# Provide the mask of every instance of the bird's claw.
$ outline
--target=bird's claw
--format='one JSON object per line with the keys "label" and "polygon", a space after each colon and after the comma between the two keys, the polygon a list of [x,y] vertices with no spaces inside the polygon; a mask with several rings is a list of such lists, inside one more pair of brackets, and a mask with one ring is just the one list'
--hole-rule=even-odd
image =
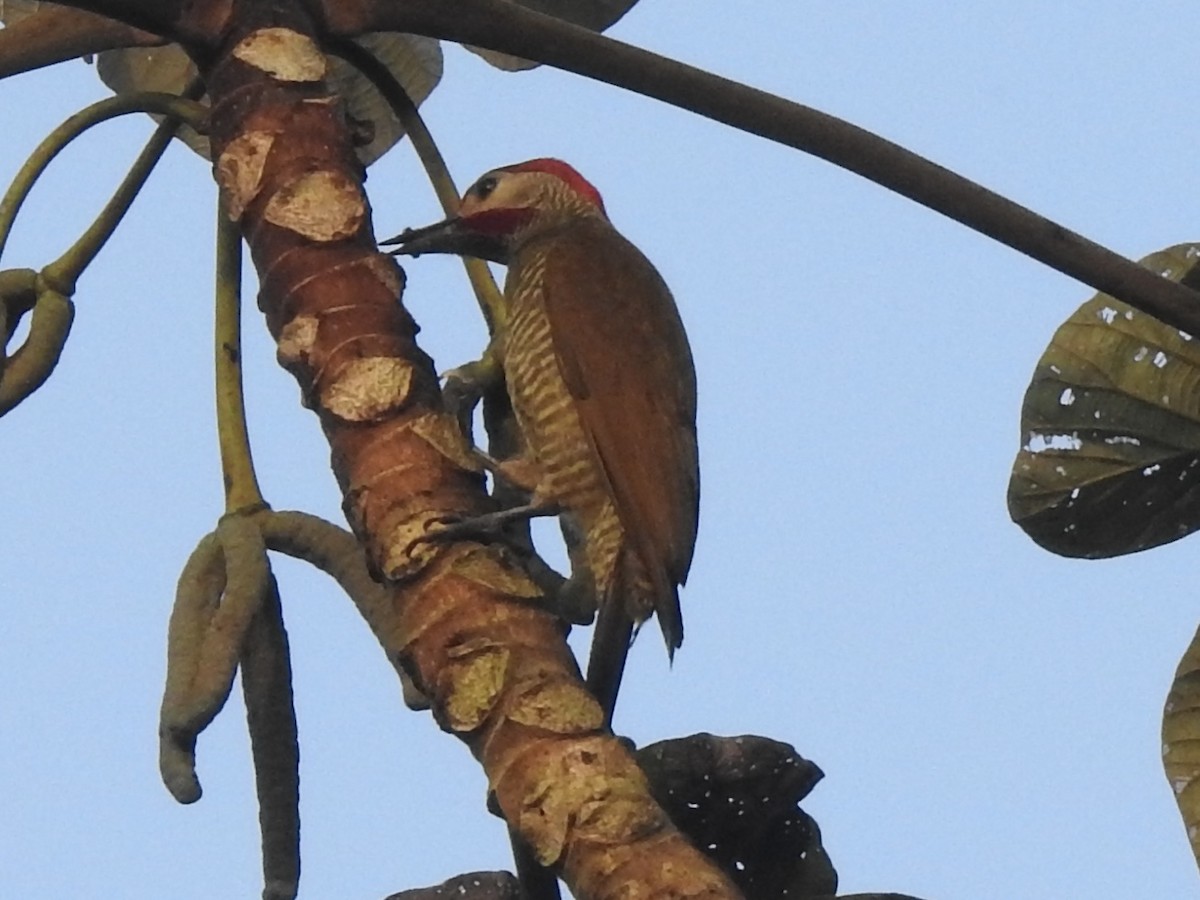
{"label": "bird's claw", "polygon": [[423,542],[434,543],[468,540],[486,544],[509,541],[504,529],[507,520],[494,513],[475,516],[464,516],[453,514],[445,514],[437,516],[428,521],[426,531],[419,540]]}

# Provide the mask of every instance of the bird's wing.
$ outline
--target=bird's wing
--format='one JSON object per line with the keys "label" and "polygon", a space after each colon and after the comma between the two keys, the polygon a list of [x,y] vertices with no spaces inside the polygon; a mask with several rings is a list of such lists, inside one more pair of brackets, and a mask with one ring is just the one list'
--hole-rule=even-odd
{"label": "bird's wing", "polygon": [[639,250],[603,222],[591,228],[574,228],[556,238],[557,247],[545,256],[544,300],[560,369],[570,392],[576,398],[581,422],[608,477],[623,527],[652,571],[647,573],[657,584],[669,577],[671,594],[685,581],[692,557],[698,524],[699,474],[695,426],[696,386],[693,362],[679,313],[661,276]]}

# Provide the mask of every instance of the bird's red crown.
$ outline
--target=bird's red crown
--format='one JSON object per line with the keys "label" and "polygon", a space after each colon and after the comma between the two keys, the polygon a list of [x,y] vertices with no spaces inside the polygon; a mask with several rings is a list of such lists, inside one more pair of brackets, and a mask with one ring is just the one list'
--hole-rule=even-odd
{"label": "bird's red crown", "polygon": [[539,158],[506,167],[504,171],[519,172],[539,172],[552,175],[563,181],[576,193],[595,205],[601,212],[606,214],[603,200],[599,191],[575,169],[564,161],[553,158]]}

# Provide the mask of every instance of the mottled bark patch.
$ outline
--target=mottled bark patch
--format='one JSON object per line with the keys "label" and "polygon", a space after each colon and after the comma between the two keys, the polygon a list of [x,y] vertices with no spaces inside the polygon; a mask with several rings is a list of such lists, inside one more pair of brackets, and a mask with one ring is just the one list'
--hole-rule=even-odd
{"label": "mottled bark patch", "polygon": [[412,381],[413,370],[410,363],[399,358],[373,357],[351,361],[323,390],[321,396],[321,407],[340,419],[349,422],[375,422],[403,407],[408,397]]}
{"label": "mottled bark patch", "polygon": [[319,171],[303,174],[281,187],[269,201],[263,215],[264,220],[280,227],[288,229],[310,240],[325,242],[350,238],[360,230],[365,214],[365,206],[359,187],[340,172]]}
{"label": "mottled bark patch", "polygon": [[441,548],[437,542],[427,540],[430,528],[430,519],[437,515],[429,510],[422,516],[395,515],[400,520],[387,532],[385,553],[382,566],[384,576],[393,581],[402,581],[412,577],[427,567],[439,553]]}
{"label": "mottled bark patch", "polygon": [[240,220],[247,205],[258,195],[262,185],[262,174],[270,150],[276,138],[274,133],[266,131],[248,131],[235,138],[222,150],[215,167],[215,176],[221,188],[225,191],[226,209],[231,220]]}
{"label": "mottled bark patch", "polygon": [[459,734],[473,731],[480,727],[495,707],[504,685],[510,657],[509,649],[485,639],[476,639],[450,651],[447,665],[441,673],[439,694],[445,698],[443,709],[447,727]]}
{"label": "mottled bark patch", "polygon": [[389,292],[398,298],[405,287],[405,275],[403,270],[393,257],[381,255],[377,255],[368,258],[362,262],[379,280]]}
{"label": "mottled bark patch", "polygon": [[304,315],[297,317],[283,327],[278,340],[277,353],[281,364],[287,366],[299,363],[306,363],[316,341],[319,323],[317,317]]}
{"label": "mottled bark patch", "polygon": [[326,75],[326,59],[314,42],[308,37],[290,29],[274,27],[260,29],[247,36],[231,51],[234,57],[280,80],[295,82],[318,82]]}

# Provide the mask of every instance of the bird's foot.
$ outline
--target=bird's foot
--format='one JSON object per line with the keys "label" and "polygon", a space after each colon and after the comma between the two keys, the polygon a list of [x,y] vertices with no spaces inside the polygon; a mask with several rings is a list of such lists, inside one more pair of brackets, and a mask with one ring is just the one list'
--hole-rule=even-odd
{"label": "bird's foot", "polygon": [[511,524],[541,515],[553,515],[556,511],[530,504],[470,517],[447,515],[440,516],[431,521],[429,529],[420,539],[429,542],[442,542],[468,540],[484,543],[512,543],[512,537],[508,530]]}
{"label": "bird's foot", "polygon": [[472,442],[472,426],[474,411],[484,396],[491,391],[503,388],[503,373],[494,348],[490,343],[479,360],[469,362],[449,370],[443,374],[442,398],[444,407],[457,421],[462,432]]}
{"label": "bird's foot", "polygon": [[575,625],[590,625],[594,621],[597,610],[597,600],[594,584],[589,575],[572,572],[571,576],[563,581],[559,586],[555,596],[555,610],[559,617]]}

